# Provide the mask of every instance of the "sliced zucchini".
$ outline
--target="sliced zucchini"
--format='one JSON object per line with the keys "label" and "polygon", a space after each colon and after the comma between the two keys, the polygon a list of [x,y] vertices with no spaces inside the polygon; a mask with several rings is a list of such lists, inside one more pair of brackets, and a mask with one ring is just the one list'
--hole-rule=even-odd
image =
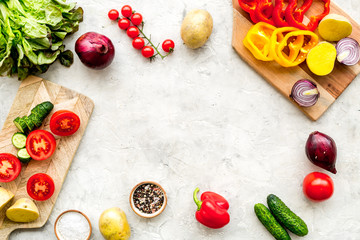
{"label": "sliced zucchini", "polygon": [[25,134],[21,133],[15,133],[12,137],[12,143],[16,148],[20,149],[25,147],[26,145],[26,140],[27,136]]}
{"label": "sliced zucchini", "polygon": [[31,158],[26,149],[27,148],[23,148],[19,150],[17,154],[18,159],[23,163],[28,163],[31,159]]}
{"label": "sliced zucchini", "polygon": [[34,123],[26,116],[25,116],[21,119],[23,119],[27,126],[30,132],[31,131],[35,128],[35,127]]}
{"label": "sliced zucchini", "polygon": [[47,101],[42,103],[41,104],[41,105],[47,112],[48,115],[52,110],[54,106],[51,102]]}
{"label": "sliced zucchini", "polygon": [[33,122],[36,127],[40,127],[42,125],[42,121],[39,117],[34,114],[30,114],[28,118]]}
{"label": "sliced zucchini", "polygon": [[25,122],[22,118],[18,117],[13,121],[13,122],[20,132],[25,133],[28,131],[28,128]]}

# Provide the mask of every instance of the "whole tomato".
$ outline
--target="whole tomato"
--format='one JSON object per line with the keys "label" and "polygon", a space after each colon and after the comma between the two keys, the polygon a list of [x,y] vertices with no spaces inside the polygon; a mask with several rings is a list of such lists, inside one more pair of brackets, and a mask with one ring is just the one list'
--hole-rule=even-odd
{"label": "whole tomato", "polygon": [[326,174],[318,172],[312,172],[305,177],[303,183],[303,191],[306,197],[314,201],[322,201],[328,199],[333,195],[334,189],[334,185],[332,180],[331,177]]}

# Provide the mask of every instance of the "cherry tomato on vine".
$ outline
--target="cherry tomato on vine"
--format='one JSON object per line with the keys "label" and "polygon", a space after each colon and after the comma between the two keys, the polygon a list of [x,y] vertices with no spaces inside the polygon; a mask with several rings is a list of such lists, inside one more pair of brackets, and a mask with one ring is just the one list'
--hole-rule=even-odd
{"label": "cherry tomato on vine", "polygon": [[145,58],[149,58],[153,56],[154,54],[154,50],[153,48],[149,46],[145,46],[142,50],[142,54]]}
{"label": "cherry tomato on vine", "polygon": [[125,30],[129,28],[130,26],[130,22],[129,20],[125,18],[121,18],[118,22],[118,25],[120,29]]}
{"label": "cherry tomato on vine", "polygon": [[132,14],[132,10],[131,6],[127,5],[124,5],[121,10],[121,14],[125,17],[130,17]]}
{"label": "cherry tomato on vine", "polygon": [[164,41],[162,45],[162,49],[166,52],[170,52],[173,51],[173,50],[175,46],[174,42],[170,39],[168,39]]}
{"label": "cherry tomato on vine", "polygon": [[134,26],[132,26],[127,29],[127,34],[130,38],[134,38],[138,36],[139,34],[140,33],[138,28]]}
{"label": "cherry tomato on vine", "polygon": [[145,44],[145,43],[144,39],[140,37],[137,37],[133,39],[132,45],[134,48],[139,50],[143,48]]}
{"label": "cherry tomato on vine", "polygon": [[116,20],[119,16],[119,12],[115,9],[111,9],[108,13],[108,16],[110,20]]}
{"label": "cherry tomato on vine", "polygon": [[136,24],[136,26],[141,24],[143,19],[142,15],[139,13],[134,13],[131,17],[131,21],[135,26]]}
{"label": "cherry tomato on vine", "polygon": [[332,179],[326,174],[318,172],[312,172],[305,177],[303,183],[303,191],[306,197],[314,201],[322,201],[328,199],[332,196],[334,189],[334,185]]}

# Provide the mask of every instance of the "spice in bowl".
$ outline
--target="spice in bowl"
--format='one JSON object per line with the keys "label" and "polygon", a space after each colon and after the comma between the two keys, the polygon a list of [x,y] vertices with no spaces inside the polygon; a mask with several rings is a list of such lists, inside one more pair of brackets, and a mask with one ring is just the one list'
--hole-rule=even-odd
{"label": "spice in bowl", "polygon": [[54,227],[55,234],[58,240],[86,240],[90,239],[92,229],[90,221],[86,215],[79,211],[75,210],[69,210],[60,214],[56,220]]}
{"label": "spice in bowl", "polygon": [[158,184],[154,182],[142,182],[134,187],[130,196],[130,202],[131,206],[135,213],[143,217],[149,218],[154,217],[160,214],[164,209],[166,205],[167,199],[166,194],[163,188]]}

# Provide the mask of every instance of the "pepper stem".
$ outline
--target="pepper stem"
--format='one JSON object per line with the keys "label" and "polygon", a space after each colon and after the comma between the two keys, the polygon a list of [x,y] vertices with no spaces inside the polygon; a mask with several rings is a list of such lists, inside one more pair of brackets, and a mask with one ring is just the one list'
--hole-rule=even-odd
{"label": "pepper stem", "polygon": [[202,205],[202,201],[200,201],[197,197],[197,193],[198,193],[200,189],[198,187],[194,190],[193,197],[194,201],[196,204],[198,208],[197,210],[199,211],[200,210]]}

